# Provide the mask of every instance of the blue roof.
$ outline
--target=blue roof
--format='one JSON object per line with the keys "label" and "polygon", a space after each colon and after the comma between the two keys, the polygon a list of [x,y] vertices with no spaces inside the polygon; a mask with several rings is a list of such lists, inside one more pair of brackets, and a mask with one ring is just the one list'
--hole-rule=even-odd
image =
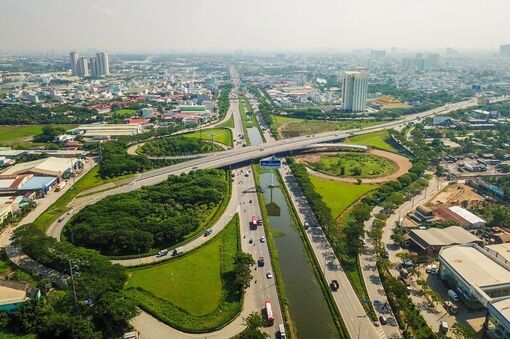
{"label": "blue roof", "polygon": [[32,177],[31,179],[21,186],[20,190],[36,190],[47,187],[48,186],[56,180],[59,178],[55,177],[51,177],[45,176],[41,177],[37,176],[38,177]]}

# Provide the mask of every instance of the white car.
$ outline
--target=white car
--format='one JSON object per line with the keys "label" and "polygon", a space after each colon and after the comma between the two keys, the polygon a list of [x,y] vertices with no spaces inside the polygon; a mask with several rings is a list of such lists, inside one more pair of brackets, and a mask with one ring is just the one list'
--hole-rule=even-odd
{"label": "white car", "polygon": [[260,242],[264,243],[266,240],[264,236],[263,236],[260,238]]}
{"label": "white car", "polygon": [[269,279],[272,279],[273,276],[271,271],[269,271],[266,273],[266,277]]}

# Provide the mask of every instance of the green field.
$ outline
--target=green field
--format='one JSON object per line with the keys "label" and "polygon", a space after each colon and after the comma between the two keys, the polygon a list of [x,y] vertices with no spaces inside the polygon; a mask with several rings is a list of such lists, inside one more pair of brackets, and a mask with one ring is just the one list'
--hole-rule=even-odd
{"label": "green field", "polygon": [[320,194],[326,204],[331,210],[334,218],[338,216],[352,204],[365,194],[370,191],[378,187],[377,185],[363,184],[359,185],[321,178],[311,175],[310,178],[316,192]]}
{"label": "green field", "polygon": [[221,327],[235,317],[241,311],[241,295],[233,287],[232,281],[234,278],[232,274],[235,257],[240,249],[238,218],[236,215],[221,233],[217,235],[214,239],[195,251],[174,260],[148,267],[132,270],[126,286],[126,293],[142,308],[160,320],[180,330],[194,332],[208,331]]}
{"label": "green field", "polygon": [[318,162],[310,163],[309,164],[313,169],[333,176],[345,177],[370,178],[391,175],[396,169],[395,163],[387,159],[373,155],[362,153],[341,153],[339,154],[322,156]]}
{"label": "green field", "polygon": [[39,228],[44,230],[62,214],[67,210],[67,206],[77,195],[86,190],[100,185],[119,181],[130,177],[133,175],[128,175],[117,177],[110,179],[102,179],[99,175],[99,165],[96,165],[86,174],[78,180],[74,186],[70,188],[54,203],[38,217],[36,218],[34,222]]}
{"label": "green field", "polygon": [[281,132],[284,138],[287,138],[314,134],[328,131],[345,130],[355,128],[366,127],[375,125],[379,122],[373,121],[358,121],[354,120],[348,121],[332,121],[310,120],[279,116],[272,116],[277,129],[283,126]]}
{"label": "green field", "polygon": [[392,152],[398,151],[387,142],[389,135],[387,131],[379,131],[377,132],[354,136],[345,141],[346,143],[355,144],[360,144],[369,146]]}
{"label": "green field", "polygon": [[[42,127],[45,125],[23,125],[25,126],[17,125],[0,125],[0,144],[6,145],[10,145],[18,143],[25,141],[31,141],[33,136],[42,133]],[[68,130],[76,127],[78,125],[52,125],[55,127],[62,127]]]}
{"label": "green field", "polygon": [[196,138],[200,138],[204,140],[212,140],[213,135],[214,133],[214,141],[224,144],[228,146],[232,146],[232,133],[230,129],[226,128],[214,128],[210,129],[206,129],[199,131],[191,132],[193,133],[184,134],[185,137]]}
{"label": "green field", "polygon": [[223,128],[234,128],[234,122],[233,117],[230,117],[229,119],[220,125],[216,127]]}

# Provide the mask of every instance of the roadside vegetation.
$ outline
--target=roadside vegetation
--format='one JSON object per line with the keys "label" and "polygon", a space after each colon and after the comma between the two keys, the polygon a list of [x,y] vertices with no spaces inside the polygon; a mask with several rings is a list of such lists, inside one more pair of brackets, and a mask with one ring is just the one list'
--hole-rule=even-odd
{"label": "roadside vegetation", "polygon": [[75,245],[99,250],[102,254],[115,255],[121,255],[143,253],[147,252],[154,248],[162,248],[177,244],[201,231],[201,227],[208,218],[228,195],[228,185],[225,171],[219,170],[204,170],[178,176],[170,175],[165,182],[154,186],[144,187],[138,190],[105,198],[93,205],[87,206],[71,219],[64,229],[64,236]]}
{"label": "roadside vegetation", "polygon": [[[240,245],[238,216],[236,215],[224,229],[211,241],[196,250],[178,258],[167,262],[133,270],[126,286],[126,294],[144,310],[163,322],[181,331],[198,333],[214,331],[226,325],[241,312],[243,297],[243,286],[236,281],[237,272],[249,269],[250,263],[239,257],[241,253]],[[243,262],[245,267],[237,267],[236,262]]]}
{"label": "roadside vegetation", "polygon": [[152,157],[186,155],[199,154],[212,152],[219,149],[219,147],[213,145],[213,144],[202,139],[187,138],[183,136],[174,136],[170,137],[166,137],[152,140],[147,142],[137,150],[139,154],[144,154],[150,157]]}
{"label": "roadside vegetation", "polygon": [[106,258],[95,251],[73,246],[67,242],[58,242],[53,238],[47,236],[33,224],[27,224],[19,227],[14,231],[14,245],[22,248],[25,253],[42,265],[59,271],[61,279],[69,278],[69,268],[73,266],[74,278],[74,284],[68,283],[62,286],[62,290],[50,292],[51,283],[43,278],[40,283],[42,288],[43,298],[29,301],[8,316],[8,321],[4,328],[21,335],[35,333],[42,338],[88,338],[117,337],[129,329],[128,321],[138,314],[135,304],[124,295],[123,288],[128,276],[125,268],[118,265],[114,265]]}
{"label": "roadside vegetation", "polygon": [[[34,137],[43,133],[43,128],[53,128],[57,129],[63,133],[67,130],[74,128],[77,125],[43,125],[37,124],[35,125],[4,125],[0,126],[0,145],[12,145],[25,142],[31,142]],[[34,141],[45,142],[45,141],[34,140]],[[49,142],[53,141],[52,138]]]}
{"label": "roadside vegetation", "polygon": [[343,177],[370,178],[390,175],[395,172],[396,168],[395,164],[391,161],[387,159],[373,155],[361,153],[341,153],[337,154],[329,154],[321,156],[320,160],[315,162],[306,162],[313,170],[334,176]]}

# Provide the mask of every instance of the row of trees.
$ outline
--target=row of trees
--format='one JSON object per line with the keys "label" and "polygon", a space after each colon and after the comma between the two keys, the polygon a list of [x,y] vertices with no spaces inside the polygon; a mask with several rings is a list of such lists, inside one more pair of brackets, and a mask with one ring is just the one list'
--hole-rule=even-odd
{"label": "row of trees", "polygon": [[220,93],[218,97],[218,112],[221,120],[226,114],[230,106],[230,103],[229,96],[232,89],[232,85],[228,84],[230,85],[225,85],[220,87]]}
{"label": "row of trees", "polygon": [[96,111],[88,108],[71,106],[66,104],[50,108],[44,107],[40,105],[28,106],[30,105],[15,105],[0,109],[0,125],[21,125],[44,124],[65,124],[86,123],[100,121],[104,120],[104,117],[98,116]]}
{"label": "row of trees", "polygon": [[204,219],[225,197],[227,190],[227,185],[225,172],[220,170],[196,171],[178,176],[171,176],[164,182],[158,185],[146,187],[132,192],[108,197],[93,205],[87,206],[74,217],[66,227],[64,233],[67,239],[76,245],[99,250],[102,254],[121,255],[143,253],[155,247],[164,247],[181,242],[185,236],[197,230]]}
{"label": "row of trees", "polygon": [[[114,265],[107,259],[95,251],[77,247],[65,242],[58,242],[54,239],[46,236],[43,231],[31,223],[20,227],[14,232],[14,244],[20,247],[32,258],[37,259],[38,263],[68,274],[73,266],[74,284],[69,280],[62,292],[52,294],[39,300],[30,301],[9,316],[0,313],[0,325],[9,330],[20,334],[35,333],[42,338],[95,338],[119,336],[129,328],[128,322],[139,313],[136,307],[123,293],[123,287],[128,277],[125,269],[119,265]],[[47,287],[42,289],[43,293],[49,291]]]}
{"label": "row of trees", "polygon": [[148,156],[169,156],[178,155],[197,154],[213,152],[215,148],[213,144],[204,140],[195,138],[189,138],[182,136],[176,136],[174,137],[170,137],[155,139],[144,144],[141,148],[142,153]]}

